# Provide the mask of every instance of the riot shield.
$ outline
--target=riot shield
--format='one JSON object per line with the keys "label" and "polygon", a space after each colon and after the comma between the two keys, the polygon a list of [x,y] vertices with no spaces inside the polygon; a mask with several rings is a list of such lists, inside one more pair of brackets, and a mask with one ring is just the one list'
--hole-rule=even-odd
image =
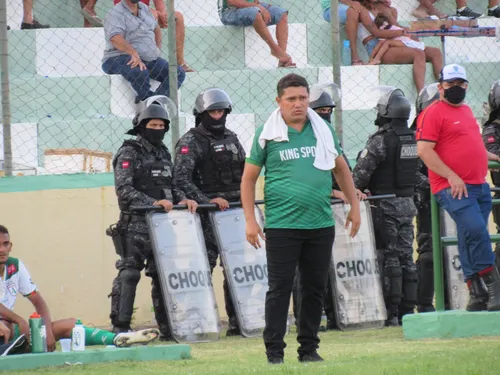
{"label": "riot shield", "polygon": [[168,213],[155,213],[151,212],[146,215],[155,260],[173,338],[178,342],[206,342],[219,340],[220,322],[204,240],[199,214],[192,214],[186,211],[172,211]]}
{"label": "riot shield", "polygon": [[[262,247],[256,250],[248,243],[246,237],[244,212],[242,208],[235,208],[224,211],[211,212],[210,216],[224,269],[242,336],[247,337],[261,336],[265,325],[265,300],[268,289],[267,260],[264,240],[260,242]],[[259,208],[255,205],[255,215],[258,223],[263,228],[264,221],[262,213]]]}
{"label": "riot shield", "polygon": [[[459,257],[458,246],[443,246],[444,276],[442,276],[446,279],[445,286],[447,289],[448,300],[451,310],[465,310],[469,299],[469,293],[466,286],[462,269]],[[444,209],[440,209],[441,220],[441,236],[456,236],[457,232],[456,225],[454,221]]]}
{"label": "riot shield", "polygon": [[335,234],[330,272],[337,325],[342,331],[349,330],[376,328],[383,328],[386,320],[387,315],[376,252],[374,232],[369,202],[365,201],[360,203],[361,221],[361,226],[357,235],[353,239],[349,235],[349,231],[344,228],[350,206],[338,204],[331,206],[336,223]]}

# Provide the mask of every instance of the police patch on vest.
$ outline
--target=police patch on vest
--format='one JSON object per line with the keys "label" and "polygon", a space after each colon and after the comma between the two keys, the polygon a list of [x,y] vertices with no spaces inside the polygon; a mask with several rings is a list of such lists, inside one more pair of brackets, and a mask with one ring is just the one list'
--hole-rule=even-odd
{"label": "police patch on vest", "polygon": [[368,153],[368,150],[367,149],[363,149],[363,150],[360,155],[361,160],[362,159],[366,157]]}
{"label": "police patch on vest", "polygon": [[417,158],[417,145],[415,144],[404,144],[401,146],[400,157],[402,159],[410,159]]}
{"label": "police patch on vest", "polygon": [[238,152],[238,150],[235,144],[234,143],[230,143],[232,144],[226,145],[226,148],[230,151],[231,151],[235,154],[239,153]]}
{"label": "police patch on vest", "polygon": [[225,148],[224,144],[214,144],[213,147],[215,152],[221,152],[225,151],[226,148]]}

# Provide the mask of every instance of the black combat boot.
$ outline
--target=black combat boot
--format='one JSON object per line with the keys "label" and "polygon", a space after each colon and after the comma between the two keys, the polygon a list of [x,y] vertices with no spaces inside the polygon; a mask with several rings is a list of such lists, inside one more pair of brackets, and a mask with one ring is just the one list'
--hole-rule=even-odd
{"label": "black combat boot", "polygon": [[487,310],[488,292],[485,287],[479,275],[473,275],[467,282],[467,286],[469,290],[469,300],[468,304],[466,308],[467,311],[483,311]]}
{"label": "black combat boot", "polygon": [[118,323],[117,324],[113,324],[113,327],[112,332],[116,334],[129,332],[131,329],[130,325]]}
{"label": "black combat boot", "polygon": [[387,310],[387,319],[385,323],[385,326],[388,327],[392,327],[399,326],[399,315],[398,308],[396,307],[389,307]]}
{"label": "black combat boot", "polygon": [[496,266],[492,266],[478,273],[486,285],[488,292],[487,311],[500,311],[500,275],[498,270]]}

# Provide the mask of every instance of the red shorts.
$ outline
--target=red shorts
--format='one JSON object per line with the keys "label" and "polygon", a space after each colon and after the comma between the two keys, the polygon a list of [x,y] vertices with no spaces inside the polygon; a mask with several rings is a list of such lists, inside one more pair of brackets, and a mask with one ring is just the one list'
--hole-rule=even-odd
{"label": "red shorts", "polygon": [[[150,2],[150,0],[139,0],[143,3],[148,6],[149,6]],[[114,5],[118,4],[121,0],[114,0]]]}

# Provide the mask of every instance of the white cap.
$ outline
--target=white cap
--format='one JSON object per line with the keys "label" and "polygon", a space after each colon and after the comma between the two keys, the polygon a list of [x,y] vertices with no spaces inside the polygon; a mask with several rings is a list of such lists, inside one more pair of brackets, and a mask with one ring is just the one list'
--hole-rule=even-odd
{"label": "white cap", "polygon": [[450,82],[456,80],[462,80],[468,82],[467,79],[465,68],[457,64],[451,64],[445,66],[440,73],[439,80],[440,82],[444,81],[446,82]]}

